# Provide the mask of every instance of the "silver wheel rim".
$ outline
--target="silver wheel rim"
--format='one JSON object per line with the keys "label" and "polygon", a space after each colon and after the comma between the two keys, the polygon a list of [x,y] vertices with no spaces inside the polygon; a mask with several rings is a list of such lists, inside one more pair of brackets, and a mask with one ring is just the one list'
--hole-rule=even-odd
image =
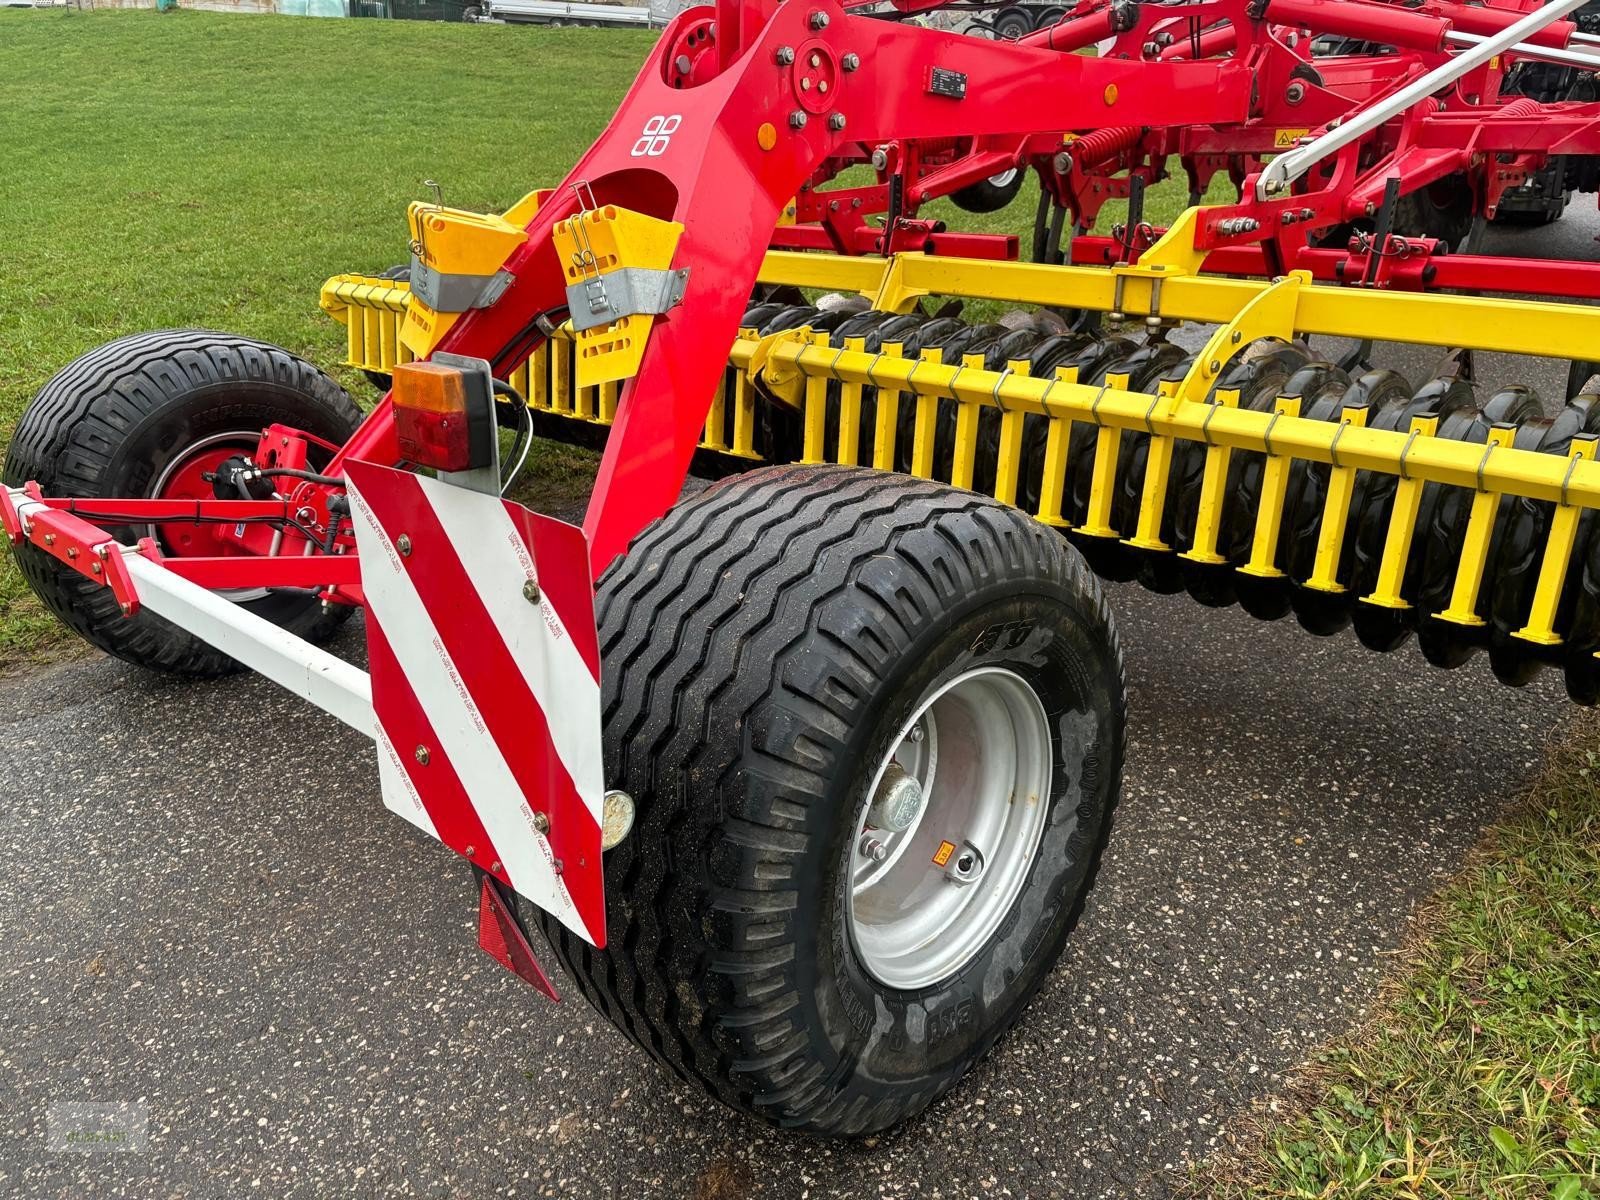
{"label": "silver wheel rim", "polygon": [[[851,850],[849,924],[857,955],[869,974],[888,987],[907,991],[930,986],[961,970],[985,948],[1016,901],[1036,857],[1047,818],[1052,779],[1052,746],[1046,710],[1034,689],[1014,671],[984,666],[955,677],[923,700],[875,771]],[[921,803],[903,830],[891,827],[907,817],[905,777],[915,781]]]}
{"label": "silver wheel rim", "polygon": [[1019,168],[1013,167],[988,178],[987,182],[995,188],[1004,188],[1010,185],[1018,173]]}
{"label": "silver wheel rim", "polygon": [[[253,439],[259,440],[260,432],[233,431],[210,435],[186,447],[170,461],[157,478],[150,490],[150,497],[159,496],[178,467],[190,457],[195,454],[218,445],[248,443]],[[271,590],[263,588],[247,589],[217,589],[213,593],[236,603],[249,602],[269,596]],[[147,536],[160,541],[156,525],[150,523],[147,527]]]}

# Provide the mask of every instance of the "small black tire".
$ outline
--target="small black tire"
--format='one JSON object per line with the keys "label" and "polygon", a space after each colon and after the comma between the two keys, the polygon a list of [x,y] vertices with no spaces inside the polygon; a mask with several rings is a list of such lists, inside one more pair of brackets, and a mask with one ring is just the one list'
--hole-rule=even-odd
{"label": "small black tire", "polygon": [[[382,394],[386,394],[392,387],[392,378],[391,373],[371,370],[363,368],[360,373]],[[409,283],[411,272],[410,264],[391,266],[372,277],[384,280]]]}
{"label": "small black tire", "polygon": [[966,212],[977,214],[996,212],[1005,208],[1016,198],[1025,180],[1025,171],[1020,167],[1014,167],[961,189],[951,194],[951,201]]}
{"label": "small black tire", "polygon": [[1399,198],[1396,204],[1392,231],[1403,236],[1428,237],[1444,242],[1452,251],[1464,242],[1471,230],[1473,221],[1473,198],[1466,178],[1458,174],[1446,177]]}
{"label": "small black tire", "polygon": [[[81,356],[46,384],[20,419],[5,461],[3,480],[10,487],[37,480],[46,495],[77,498],[129,498],[150,496],[164,471],[201,441],[257,431],[276,421],[341,445],[360,423],[360,411],[334,379],[281,348],[242,337],[205,331],[173,330],[124,336]],[[182,675],[214,676],[240,669],[233,659],[147,610],[125,618],[111,591],[26,544],[15,549],[19,570],[43,603],[80,636],[107,653],[144,667]],[[319,601],[298,591],[273,593],[244,601],[245,607],[303,637],[317,641],[331,634],[351,610],[341,605],[324,612]],[[147,532],[124,527],[111,532],[129,544]]]}
{"label": "small black tire", "polygon": [[[606,857],[607,949],[597,951],[531,908],[567,973],[594,1007],[669,1071],[740,1111],[783,1127],[834,1136],[866,1135],[905,1120],[952,1087],[1015,1021],[1059,958],[1095,874],[1120,788],[1125,704],[1121,651],[1099,584],[1066,541],[1014,508],[938,483],[858,468],[784,466],[759,469],[711,486],[648,527],[601,579],[597,604],[602,657],[606,784],[630,793],[637,807],[632,833]],[[924,698],[991,665],[1024,678],[1040,699],[1049,773],[1039,841],[1018,860],[1016,900],[952,974],[909,992],[882,985],[865,967],[848,914],[853,855],[872,779]]]}

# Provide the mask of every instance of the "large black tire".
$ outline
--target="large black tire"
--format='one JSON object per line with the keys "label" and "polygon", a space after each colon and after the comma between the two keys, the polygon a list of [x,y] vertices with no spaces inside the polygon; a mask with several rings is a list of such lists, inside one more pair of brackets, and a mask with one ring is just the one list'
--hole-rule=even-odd
{"label": "large black tire", "polygon": [[951,194],[951,201],[965,211],[976,214],[996,212],[1008,206],[1020,191],[1025,179],[1025,171],[1019,167],[1014,167],[997,175],[970,185]]}
{"label": "large black tire", "polygon": [[[2,478],[10,486],[36,480],[47,495],[83,498],[148,497],[167,466],[202,439],[283,423],[341,445],[360,423],[360,412],[339,385],[312,365],[275,346],[241,337],[205,331],[177,330],[125,336],[83,355],[48,382],[22,417],[9,448]],[[18,568],[40,599],[68,626],[103,651],[147,668],[187,675],[218,675],[239,669],[236,661],[156,615],[144,611],[125,619],[112,593],[30,546],[17,547]],[[284,592],[246,601],[247,608],[312,641],[328,636],[350,610],[341,605],[324,612],[319,601],[300,592]],[[116,529],[119,540],[131,543],[146,530]]]}
{"label": "large black tire", "polygon": [[[837,1136],[866,1135],[908,1118],[953,1086],[1015,1021],[1058,959],[1094,876],[1120,787],[1125,699],[1120,649],[1099,586],[1070,545],[1017,510],[934,482],[849,467],[769,467],[716,484],[652,524],[601,580],[597,605],[603,661],[606,782],[636,799],[634,831],[606,858],[607,948],[599,952],[540,916],[557,956],[590,1003],[669,1070],[740,1111],[786,1127]],[[866,971],[848,920],[847,887],[868,786],[920,702],[969,668],[1005,666],[1034,688],[1048,714],[1050,788],[1039,847],[1020,869],[1021,893],[975,956],[948,977],[911,992],[885,987]]]}

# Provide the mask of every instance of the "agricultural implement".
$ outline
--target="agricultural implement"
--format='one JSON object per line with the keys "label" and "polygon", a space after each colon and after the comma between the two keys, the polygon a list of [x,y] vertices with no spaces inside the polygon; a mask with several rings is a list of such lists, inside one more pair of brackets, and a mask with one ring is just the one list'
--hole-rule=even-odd
{"label": "agricultural implement", "polygon": [[[331,378],[288,353],[248,339],[190,331],[135,335],[89,353],[48,383],[19,426],[7,460],[0,518],[32,587],[75,631],[127,661],[189,675],[258,669],[375,741],[384,803],[467,860],[477,880],[481,945],[552,996],[529,939],[536,926],[585,997],[662,1065],[738,1109],[801,1130],[853,1135],[893,1125],[949,1089],[1017,1018],[1060,954],[1094,875],[1120,785],[1125,707],[1120,648],[1096,573],[1300,623],[1392,651],[1414,636],[1429,662],[1457,666],[1481,650],[1507,683],[1557,668],[1580,703],[1600,697],[1600,398],[1579,393],[1550,418],[1528,388],[1476,395],[1466,365],[1476,350],[1586,359],[1600,341],[1600,309],[1419,290],[1501,282],[1521,263],[1456,256],[1385,228],[1401,188],[1382,187],[1373,234],[1330,249],[1310,236],[1344,221],[1370,137],[1400,122],[1429,154],[1448,121],[1403,116],[1554,30],[1576,0],[1510,18],[1247,177],[1238,205],[1190,210],[1131,257],[1094,267],[925,252],[836,255],[768,249],[790,200],[839,159],[907,143],[1251,124],[1249,57],[1085,57],[1038,44],[1001,45],[858,16],[833,4],[726,0],[669,25],[611,125],[563,184],[494,216],[414,203],[410,281],[335,279],[323,299],[347,321],[354,361],[393,374],[393,389],[365,419]],[[551,429],[605,448],[581,530],[504,499],[530,438]],[[1317,359],[1305,339],[1377,336],[1455,348],[1446,369],[1425,384]],[[968,324],[923,305],[953,296],[1103,314],[1100,329]],[[1547,121],[1585,140],[1600,112],[1571,102],[1481,124],[1488,142]],[[315,645],[364,607],[369,671]],[[865,299],[829,307],[751,293],[774,286],[848,292]],[[1566,265],[1568,295],[1594,296],[1593,269]],[[726,478],[680,499],[694,461]],[[1187,321],[1208,327],[1196,351],[1169,336]]]}

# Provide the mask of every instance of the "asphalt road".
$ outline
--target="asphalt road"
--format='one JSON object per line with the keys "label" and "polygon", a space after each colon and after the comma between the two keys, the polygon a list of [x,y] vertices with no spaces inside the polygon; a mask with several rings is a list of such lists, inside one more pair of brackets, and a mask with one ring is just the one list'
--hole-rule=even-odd
{"label": "asphalt road", "polygon": [[[1372,997],[1414,905],[1440,882],[1526,779],[1568,712],[1555,676],[1516,692],[1494,683],[1483,660],[1450,674],[1424,667],[1414,648],[1376,657],[1356,644],[1120,587],[1112,594],[1129,656],[1132,731],[1123,804],[1105,870],[1065,959],[1016,1032],[951,1096],[899,1131],[867,1144],[821,1143],[756,1128],[666,1081],[577,998],[554,1008],[475,949],[472,882],[454,858],[381,808],[371,747],[258,678],[186,685],[103,660],[78,661],[0,685],[0,1195],[36,1197],[413,1196],[821,1197],[1158,1196],[1321,1041],[1349,1027]],[[85,1155],[46,1148],[47,1107],[58,1101],[144,1101],[151,1121],[143,1153]],[[1565,252],[1588,256],[1596,222],[1572,216],[1556,230]]]}

